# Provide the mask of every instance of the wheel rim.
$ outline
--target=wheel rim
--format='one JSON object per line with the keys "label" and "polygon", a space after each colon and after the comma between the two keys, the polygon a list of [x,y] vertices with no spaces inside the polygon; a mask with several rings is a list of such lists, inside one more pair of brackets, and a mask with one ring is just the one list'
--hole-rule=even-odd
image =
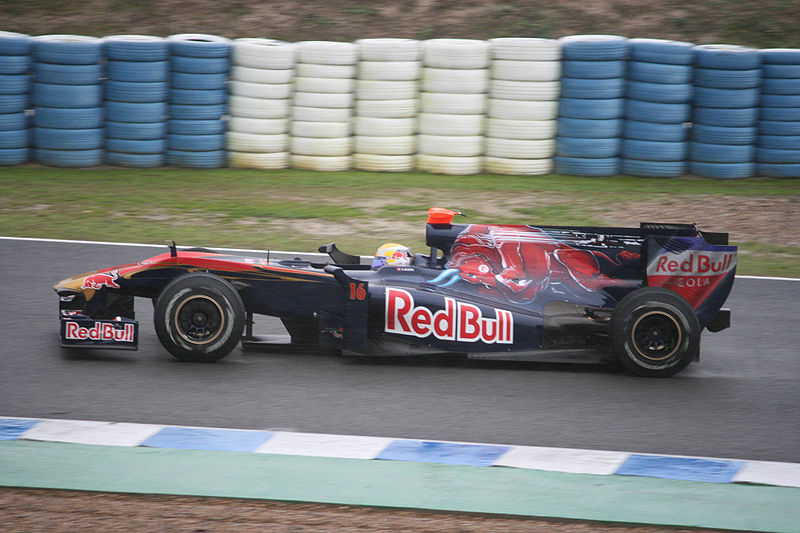
{"label": "wheel rim", "polygon": [[678,352],[682,343],[683,337],[682,329],[677,319],[670,314],[660,311],[651,311],[640,316],[635,322],[631,331],[631,337],[632,345],[637,356],[646,362],[663,362],[668,360]]}
{"label": "wheel rim", "polygon": [[183,300],[176,310],[174,317],[176,329],[181,338],[190,343],[200,345],[211,343],[221,334],[225,325],[225,316],[219,304],[213,299],[204,295],[196,295]]}

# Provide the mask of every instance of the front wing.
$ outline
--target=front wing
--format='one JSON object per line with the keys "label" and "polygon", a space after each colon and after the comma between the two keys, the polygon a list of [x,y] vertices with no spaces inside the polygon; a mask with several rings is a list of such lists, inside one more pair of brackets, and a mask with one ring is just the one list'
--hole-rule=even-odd
{"label": "front wing", "polygon": [[68,310],[61,310],[60,325],[61,346],[67,348],[98,348],[136,350],[138,346],[138,340],[139,326],[138,321],[129,318],[119,317],[112,319],[96,319]]}

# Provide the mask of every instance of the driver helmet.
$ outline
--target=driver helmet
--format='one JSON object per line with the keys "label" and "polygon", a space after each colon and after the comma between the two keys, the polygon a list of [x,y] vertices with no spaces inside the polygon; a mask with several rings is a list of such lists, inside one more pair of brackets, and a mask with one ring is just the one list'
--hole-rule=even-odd
{"label": "driver helmet", "polygon": [[377,249],[373,263],[372,268],[375,269],[385,266],[403,267],[412,265],[413,261],[412,251],[409,247],[396,243],[387,243],[382,245]]}

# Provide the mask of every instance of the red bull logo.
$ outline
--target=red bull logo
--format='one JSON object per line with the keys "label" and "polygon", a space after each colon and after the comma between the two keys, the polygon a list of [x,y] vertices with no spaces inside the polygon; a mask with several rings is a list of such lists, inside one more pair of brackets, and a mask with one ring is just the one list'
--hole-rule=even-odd
{"label": "red bull logo", "polygon": [[660,287],[670,289],[681,295],[696,309],[703,303],[720,283],[735,269],[737,261],[736,251],[687,250],[678,253],[672,252],[666,252],[655,255],[648,264],[647,271],[647,282],[649,286]]}
{"label": "red bull logo", "polygon": [[678,254],[666,253],[655,258],[648,267],[648,275],[681,276],[710,276],[728,273],[736,265],[736,252],[722,252],[689,250]]}
{"label": "red bull logo", "polygon": [[424,338],[431,336],[441,340],[464,342],[482,342],[488,344],[513,344],[513,315],[509,311],[494,309],[495,318],[484,317],[480,308],[476,306],[445,297],[444,308],[435,312],[423,306],[416,306],[412,295],[407,291],[401,289],[387,288],[385,310],[385,332]]}
{"label": "red bull logo", "polygon": [[104,287],[115,288],[120,288],[116,281],[119,277],[119,270],[115,270],[107,273],[98,273],[87,276],[83,282],[81,289],[90,289],[99,290]]}
{"label": "red bull logo", "polygon": [[65,340],[72,340],[112,341],[117,342],[135,342],[135,325],[131,323],[125,324],[122,329],[115,328],[115,324],[108,322],[98,322],[89,328],[80,326],[77,322],[67,322],[65,326]]}
{"label": "red bull logo", "polygon": [[626,286],[630,284],[629,280],[615,279],[601,272],[601,264],[615,267],[627,262],[638,261],[639,254],[623,249],[613,259],[602,252],[574,248],[553,238],[538,228],[524,226],[474,225],[470,226],[458,235],[451,249],[451,254],[444,271],[430,282],[442,287],[447,287],[461,280],[478,286],[484,291],[497,291],[511,302],[527,304],[532,302],[553,283],[565,285],[571,290],[591,292],[614,286]]}

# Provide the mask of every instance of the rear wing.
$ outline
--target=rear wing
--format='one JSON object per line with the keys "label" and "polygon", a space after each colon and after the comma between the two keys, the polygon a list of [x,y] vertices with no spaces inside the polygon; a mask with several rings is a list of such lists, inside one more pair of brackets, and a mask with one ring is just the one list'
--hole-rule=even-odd
{"label": "rear wing", "polygon": [[[640,240],[645,256],[647,239],[652,237],[659,238],[677,237],[700,238],[707,244],[723,246],[729,243],[729,233],[700,231],[695,224],[653,223],[640,223],[640,228],[604,227],[565,226],[549,226],[539,225],[535,226],[546,231],[567,232],[588,234],[599,234]],[[426,244],[431,250],[427,266],[441,266],[443,262],[441,256],[447,257],[454,241],[468,226],[468,224],[458,224],[439,218],[430,219],[426,227]]]}
{"label": "rear wing", "polygon": [[642,251],[645,258],[645,285],[653,287],[662,287],[678,293],[694,308],[701,326],[709,326],[714,321],[728,296],[733,285],[737,263],[737,247],[728,245],[728,233],[700,232],[695,225],[683,224],[646,224],[640,225],[643,238]]}
{"label": "rear wing", "polygon": [[640,231],[643,236],[701,236],[707,243],[715,245],[727,245],[729,242],[729,233],[700,231],[695,224],[657,223],[640,223]]}

